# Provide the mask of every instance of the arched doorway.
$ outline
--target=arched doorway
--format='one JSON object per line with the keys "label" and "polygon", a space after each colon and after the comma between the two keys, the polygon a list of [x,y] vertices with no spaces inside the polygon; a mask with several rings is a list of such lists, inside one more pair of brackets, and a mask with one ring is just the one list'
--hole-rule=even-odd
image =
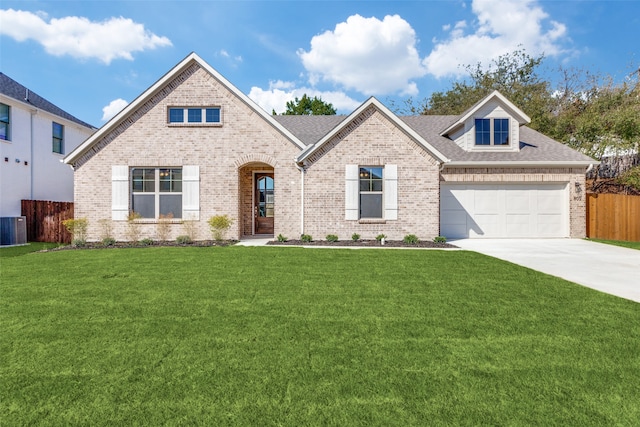
{"label": "arched doorway", "polygon": [[239,209],[240,227],[240,236],[265,235],[273,235],[274,231],[274,224],[276,220],[276,202],[274,169],[271,165],[260,162],[253,162],[242,165],[238,170],[239,175],[240,205]]}

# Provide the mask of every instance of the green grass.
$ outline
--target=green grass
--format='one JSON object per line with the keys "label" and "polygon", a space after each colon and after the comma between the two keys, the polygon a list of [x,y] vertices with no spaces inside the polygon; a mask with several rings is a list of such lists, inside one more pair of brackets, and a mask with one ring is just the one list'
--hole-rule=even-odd
{"label": "green grass", "polygon": [[0,284],[0,425],[261,425],[402,426],[415,425],[636,425],[640,415],[640,305],[472,252],[448,251],[214,247],[83,250],[32,254],[2,259]]}
{"label": "green grass", "polygon": [[57,247],[62,246],[62,244],[58,243],[30,242],[29,244],[18,246],[0,246],[0,258],[5,258],[18,256],[23,255],[34,252],[40,251]]}
{"label": "green grass", "polygon": [[596,242],[613,245],[629,248],[633,249],[640,250],[640,242],[624,241],[609,240],[595,239],[587,239]]}

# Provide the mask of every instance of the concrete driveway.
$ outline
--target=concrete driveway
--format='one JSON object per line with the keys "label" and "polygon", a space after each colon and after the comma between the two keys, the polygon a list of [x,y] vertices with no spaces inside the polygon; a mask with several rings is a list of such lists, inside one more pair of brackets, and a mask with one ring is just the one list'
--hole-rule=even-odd
{"label": "concrete driveway", "polygon": [[640,302],[640,251],[579,239],[464,239],[449,241],[460,248],[477,252],[504,260],[577,283],[587,287],[634,301]]}

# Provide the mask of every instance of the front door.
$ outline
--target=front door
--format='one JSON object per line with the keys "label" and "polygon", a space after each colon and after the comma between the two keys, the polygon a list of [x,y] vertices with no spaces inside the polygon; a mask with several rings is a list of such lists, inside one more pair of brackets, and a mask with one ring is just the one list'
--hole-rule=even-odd
{"label": "front door", "polygon": [[255,234],[273,234],[274,230],[274,182],[273,173],[255,173],[254,211],[254,230]]}

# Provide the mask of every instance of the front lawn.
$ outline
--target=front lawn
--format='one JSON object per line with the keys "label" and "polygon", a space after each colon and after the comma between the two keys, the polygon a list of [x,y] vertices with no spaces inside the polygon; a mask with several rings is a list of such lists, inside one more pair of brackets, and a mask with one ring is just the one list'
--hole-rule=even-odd
{"label": "front lawn", "polygon": [[3,258],[0,262],[0,425],[274,425],[397,426],[420,425],[635,425],[640,418],[640,305],[472,252],[456,251],[314,249],[263,247],[154,248],[137,249],[68,250]]}
{"label": "front lawn", "polygon": [[613,245],[624,247],[632,249],[640,250],[640,242],[624,241],[611,240],[593,239],[587,239],[596,242]]}

